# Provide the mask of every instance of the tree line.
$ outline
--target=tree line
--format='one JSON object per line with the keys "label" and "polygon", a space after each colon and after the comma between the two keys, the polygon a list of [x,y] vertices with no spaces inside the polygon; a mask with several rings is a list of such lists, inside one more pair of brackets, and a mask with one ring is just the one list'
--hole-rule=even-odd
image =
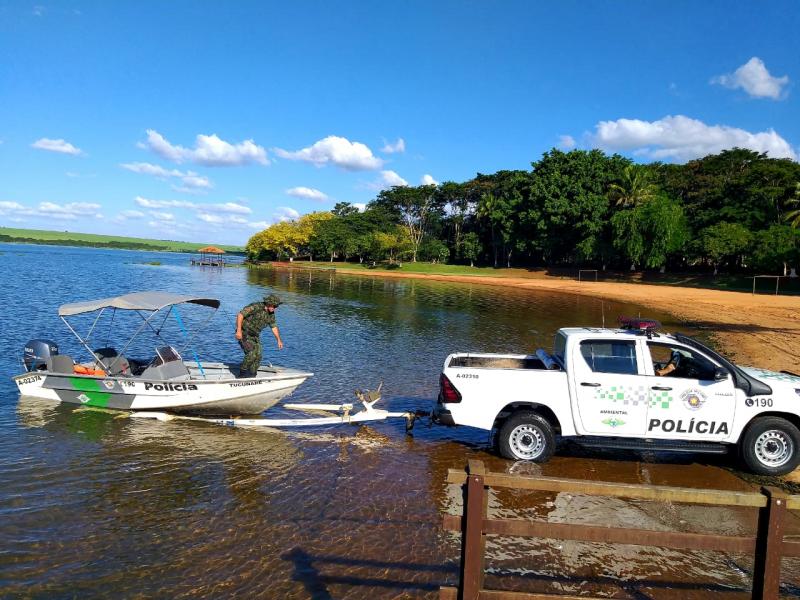
{"label": "tree line", "polygon": [[599,150],[564,152],[553,148],[528,170],[502,170],[492,174],[478,174],[471,180],[413,187],[400,186],[380,191],[362,212],[348,202],[338,202],[332,211],[306,214],[295,221],[277,223],[251,237],[245,248],[251,260],[297,258],[355,261],[427,261],[500,267],[523,266],[567,267],[572,266],[625,269],[760,271],[785,275],[800,257],[800,164],[789,159],[773,159],[762,153],[736,148],[679,165],[663,163],[638,164],[617,154],[608,155]]}

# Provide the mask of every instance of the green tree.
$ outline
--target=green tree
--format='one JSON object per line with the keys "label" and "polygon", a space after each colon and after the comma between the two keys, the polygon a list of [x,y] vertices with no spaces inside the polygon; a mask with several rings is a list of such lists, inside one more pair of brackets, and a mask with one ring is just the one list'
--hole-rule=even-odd
{"label": "green tree", "polygon": [[370,205],[374,208],[382,208],[396,214],[400,223],[406,231],[406,237],[410,246],[412,262],[416,262],[420,245],[435,221],[441,218],[443,205],[440,198],[436,193],[436,186],[420,186],[416,187],[400,186],[395,186],[390,189],[381,191],[378,196]]}
{"label": "green tree", "polygon": [[347,217],[359,213],[359,209],[348,202],[337,202],[331,212],[334,216],[339,217]]}
{"label": "green tree", "polygon": [[481,249],[480,240],[478,234],[474,232],[468,232],[463,236],[462,245],[462,254],[465,259],[469,260],[470,264],[470,267],[474,267],[474,261],[477,260],[480,255]]}
{"label": "green tree", "polygon": [[372,241],[373,249],[381,258],[388,257],[389,263],[394,264],[398,256],[409,251],[413,248],[413,244],[409,238],[407,229],[401,226],[397,226],[394,231],[377,231],[372,233]]}
{"label": "green tree", "polygon": [[645,201],[616,213],[612,218],[612,226],[615,246],[631,263],[631,271],[640,263],[647,268],[664,268],[670,255],[683,247],[689,236],[687,224],[680,204],[663,194],[658,194]]}
{"label": "green tree", "polygon": [[515,246],[512,242],[514,241],[514,233],[517,222],[515,208],[519,206],[521,198],[519,192],[513,192],[508,196],[499,196],[489,193],[481,197],[477,209],[477,217],[487,223],[490,229],[494,261],[493,259],[494,268],[498,267],[499,252],[502,251],[508,267],[511,267],[511,257]]}
{"label": "green tree", "polygon": [[624,208],[637,206],[654,198],[657,192],[657,187],[652,183],[650,173],[647,167],[642,165],[629,164],[624,167],[620,181],[609,184],[608,196],[611,201],[616,205]]}
{"label": "green tree", "polygon": [[752,259],[755,267],[772,272],[781,272],[785,276],[788,272],[790,266],[796,264],[800,247],[800,230],[786,225],[773,225],[769,229],[756,232],[754,236]]}
{"label": "green tree", "polygon": [[446,214],[446,224],[452,231],[452,239],[453,255],[456,259],[462,255],[462,243],[465,227],[470,219],[474,216],[479,196],[474,180],[463,183],[445,182],[438,186],[437,193],[439,200]]}
{"label": "green tree", "polygon": [[[784,214],[784,220],[789,221],[791,226],[795,228],[800,227],[800,208],[793,208]],[[800,203],[800,183],[797,183],[793,197],[786,202],[787,206],[797,207]]]}
{"label": "green tree", "polygon": [[571,263],[596,260],[600,257],[603,240],[612,237],[608,226],[610,214],[608,191],[610,184],[620,180],[624,169],[631,162],[617,155],[607,156],[599,150],[585,151],[576,150],[566,153],[554,149],[544,155],[540,161],[533,164],[530,193],[530,205],[536,208],[535,226],[528,229],[528,236],[536,240],[541,249],[542,258],[546,264]]}
{"label": "green tree", "polygon": [[718,273],[719,267],[724,260],[734,258],[744,253],[751,241],[752,235],[748,229],[739,223],[722,222],[708,227],[701,232],[700,237],[703,251],[714,267],[714,275]]}

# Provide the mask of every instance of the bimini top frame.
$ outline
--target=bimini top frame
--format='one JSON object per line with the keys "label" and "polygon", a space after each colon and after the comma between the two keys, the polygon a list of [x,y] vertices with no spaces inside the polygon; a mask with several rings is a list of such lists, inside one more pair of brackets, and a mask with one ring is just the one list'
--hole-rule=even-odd
{"label": "bimini top frame", "polygon": [[[150,322],[162,309],[169,308],[171,312],[176,305],[187,303],[202,305],[215,309],[208,321],[220,306],[220,301],[216,299],[181,295],[167,292],[147,291],[145,292],[136,292],[110,298],[66,304],[59,307],[58,314],[70,330],[88,351],[95,361],[99,360],[97,356],[89,346],[88,342],[96,325],[103,313],[108,308],[133,311],[142,316],[143,322],[118,355],[123,355],[125,351],[144,328],[148,326],[160,337],[160,330],[154,330]],[[69,323],[65,317],[93,312],[100,311],[84,340]],[[177,310],[175,316],[177,321],[187,338],[187,347],[190,339]],[[146,317],[141,312],[150,312]],[[200,366],[200,362],[195,353],[195,358]]]}
{"label": "bimini top frame", "polygon": [[127,310],[157,311],[170,306],[186,303],[192,303],[211,307],[217,309],[220,305],[220,301],[216,299],[180,295],[166,292],[149,291],[147,292],[135,292],[116,297],[97,300],[65,304],[59,307],[58,314],[62,317],[86,313],[106,308],[113,308]]}

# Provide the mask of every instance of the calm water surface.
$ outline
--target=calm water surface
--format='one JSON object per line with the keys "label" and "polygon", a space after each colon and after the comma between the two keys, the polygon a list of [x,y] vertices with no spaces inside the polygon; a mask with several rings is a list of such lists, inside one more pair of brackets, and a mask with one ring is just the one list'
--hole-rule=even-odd
{"label": "calm water surface", "polygon": [[[497,287],[336,275],[328,272],[190,268],[187,255],[0,244],[2,324],[0,351],[0,597],[147,597],[374,598],[437,597],[438,586],[456,582],[459,538],[441,532],[441,513],[460,511],[460,489],[444,484],[447,468],[462,468],[470,457],[482,459],[494,470],[645,483],[750,489],[717,458],[586,453],[566,446],[548,465],[515,464],[490,454],[484,432],[417,425],[411,438],[400,420],[359,427],[343,426],[290,431],[249,431],[188,422],[159,423],[26,400],[20,402],[10,376],[20,371],[19,358],[25,341],[42,336],[56,340],[64,353],[86,358],[56,315],[59,304],[141,290],[161,290],[221,298],[223,307],[194,342],[201,357],[239,361],[231,318],[241,306],[271,291],[287,302],[277,311],[286,349],[278,353],[270,336],[265,336],[265,361],[311,370],[316,374],[291,397],[293,402],[349,402],[355,389],[384,382],[385,406],[392,410],[428,409],[434,397],[441,364],[450,351],[527,351],[549,345],[556,328],[567,325],[597,325],[620,314],[636,314],[640,308],[559,294],[522,292]],[[753,562],[747,557],[601,545],[489,538],[489,584],[495,587],[643,598],[706,598],[711,591],[746,590]],[[749,534],[755,517],[743,510],[669,506],[557,494],[500,492],[491,496],[490,509],[498,515],[667,530]],[[795,561],[784,561],[785,591],[793,595],[799,570]],[[146,336],[126,354],[143,357],[151,354],[156,341]],[[182,316],[189,325],[199,326],[209,313],[188,306]],[[106,321],[98,324],[96,340],[121,345]],[[183,343],[182,333],[171,321],[163,324],[163,334]],[[118,315],[114,327],[125,331],[138,324]],[[668,316],[646,312],[677,328]],[[77,320],[85,332],[92,322]]]}

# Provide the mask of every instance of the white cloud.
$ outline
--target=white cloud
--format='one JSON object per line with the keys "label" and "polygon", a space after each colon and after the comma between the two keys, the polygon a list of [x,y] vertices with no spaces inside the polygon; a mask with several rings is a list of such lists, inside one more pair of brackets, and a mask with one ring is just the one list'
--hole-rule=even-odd
{"label": "white cloud", "polygon": [[377,180],[367,184],[367,188],[374,190],[384,190],[391,187],[408,185],[408,182],[393,171],[381,171],[381,175]]}
{"label": "white cloud", "polygon": [[135,199],[136,204],[142,207],[150,209],[171,208],[188,208],[192,209],[196,207],[196,204],[188,201],[176,200],[153,200],[138,196]]}
{"label": "white cloud", "polygon": [[293,152],[277,148],[273,150],[280,157],[291,160],[298,160],[311,163],[319,167],[329,164],[351,171],[379,169],[383,164],[383,160],[375,157],[370,149],[364,144],[359,142],[352,142],[345,138],[337,136],[328,136],[309,147]]}
{"label": "white cloud", "polygon": [[166,169],[158,165],[145,162],[135,162],[133,163],[121,163],[120,167],[129,171],[141,174],[150,175],[160,179],[177,178],[182,182],[183,186],[172,186],[173,190],[189,193],[202,193],[214,187],[209,179],[192,171],[188,171],[184,172],[176,169]]}
{"label": "white cloud", "polygon": [[41,138],[31,144],[31,147],[38,149],[54,152],[72,155],[81,155],[83,151],[63,139],[57,139]]}
{"label": "white cloud", "polygon": [[237,215],[228,215],[212,214],[201,212],[196,215],[196,218],[208,224],[235,228],[240,229],[264,229],[270,225],[265,221],[252,222],[247,219]]}
{"label": "white cloud", "polygon": [[361,212],[364,212],[366,209],[366,203],[352,203],[352,206],[356,208]]}
{"label": "white cloud", "polygon": [[733,89],[741,88],[750,96],[756,98],[770,98],[774,100],[778,100],[786,96],[783,92],[785,87],[789,82],[789,76],[774,77],[770,74],[762,60],[757,57],[752,57],[748,62],[738,68],[734,73],[717,76],[711,79],[711,84],[718,84]]}
{"label": "white cloud", "polygon": [[263,147],[259,146],[252,140],[246,140],[237,144],[232,144],[221,139],[215,134],[209,135],[197,134],[194,149],[172,144],[156,131],[147,129],[147,140],[139,145],[152,151],[164,158],[177,163],[192,162],[208,166],[238,166],[252,163],[269,164],[266,151]]}
{"label": "white cloud", "polygon": [[162,221],[175,221],[175,215],[171,213],[167,212],[152,211],[151,214],[153,217]]}
{"label": "white cloud", "polygon": [[628,151],[651,159],[685,161],[737,147],[768,153],[771,158],[789,158],[797,160],[797,154],[790,144],[772,129],[762,132],[752,133],[745,130],[723,125],[708,125],[698,120],[681,115],[677,115],[650,122],[636,119],[619,119],[615,121],[601,121],[596,126],[596,131],[590,141],[603,149]]}
{"label": "white cloud", "polygon": [[273,222],[279,222],[295,220],[300,217],[300,213],[296,210],[290,207],[278,207],[275,213],[273,213]]}
{"label": "white cloud", "polygon": [[284,192],[288,195],[295,197],[303,198],[318,201],[325,201],[329,199],[327,195],[321,191],[314,188],[300,186],[288,189]]}
{"label": "white cloud", "polygon": [[21,212],[29,210],[18,202],[4,201],[0,201],[0,214],[5,214],[9,212]]}
{"label": "white cloud", "polygon": [[4,215],[44,217],[49,219],[72,220],[79,218],[92,218],[96,219],[103,218],[103,215],[98,212],[102,207],[96,203],[80,202],[76,202],[64,204],[59,204],[51,202],[41,202],[36,207],[26,206],[17,202],[7,201],[0,201],[0,215]]}
{"label": "white cloud", "polygon": [[198,205],[196,208],[200,210],[215,212],[239,214],[252,214],[252,209],[246,206],[232,202],[228,202],[226,203],[218,204]]}
{"label": "white cloud", "polygon": [[568,135],[561,135],[559,138],[558,147],[563,150],[569,150],[573,149],[576,145],[576,141],[572,136]]}
{"label": "white cloud", "polygon": [[182,177],[182,181],[185,186],[191,189],[209,189],[213,188],[213,185],[207,177],[199,175],[190,171]]}
{"label": "white cloud", "polygon": [[387,154],[400,153],[404,153],[406,148],[405,147],[405,142],[403,138],[398,138],[394,144],[387,142],[384,138],[384,146],[380,151]]}
{"label": "white cloud", "polygon": [[129,220],[135,220],[144,218],[146,216],[143,212],[136,210],[124,210],[117,214],[118,215],[111,220],[117,223],[123,223]]}
{"label": "white cloud", "polygon": [[421,185],[426,185],[424,186],[433,185],[438,185],[439,183],[438,181],[433,178],[430,174],[424,174],[421,179]]}
{"label": "white cloud", "polygon": [[32,14],[37,17],[43,17],[46,12],[46,7],[45,7],[41,5],[35,5],[33,9],[33,13]]}
{"label": "white cloud", "polygon": [[[233,215],[248,215],[252,213],[252,208],[235,202],[231,202],[212,204],[199,204],[188,201],[180,200],[153,200],[138,196],[135,199],[135,203],[144,208],[151,209],[182,208],[196,211],[200,214],[215,214],[219,213]],[[229,220],[234,218],[230,216]]]}

